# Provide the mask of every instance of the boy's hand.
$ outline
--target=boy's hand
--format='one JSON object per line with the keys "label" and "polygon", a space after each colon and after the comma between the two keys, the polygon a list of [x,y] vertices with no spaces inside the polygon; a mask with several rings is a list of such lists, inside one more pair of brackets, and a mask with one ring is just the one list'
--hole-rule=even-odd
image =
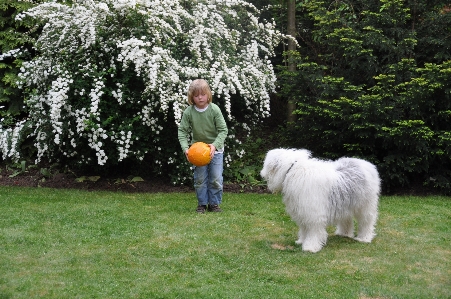
{"label": "boy's hand", "polygon": [[188,153],[189,149],[188,148],[185,152],[186,159],[188,160]]}
{"label": "boy's hand", "polygon": [[213,159],[216,149],[216,148],[213,144],[209,144],[210,148],[210,155],[211,159]]}

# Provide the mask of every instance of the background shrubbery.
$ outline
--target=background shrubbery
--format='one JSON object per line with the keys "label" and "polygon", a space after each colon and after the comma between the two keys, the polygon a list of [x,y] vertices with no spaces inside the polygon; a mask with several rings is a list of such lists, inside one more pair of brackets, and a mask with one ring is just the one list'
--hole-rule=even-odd
{"label": "background shrubbery", "polygon": [[[384,0],[376,2],[357,0],[336,1],[296,0],[297,51],[286,53],[278,30],[286,32],[286,2],[273,0],[250,1],[261,9],[271,3],[268,10],[260,11],[243,1],[216,1],[214,5],[206,1],[138,1],[62,1],[42,4],[16,19],[18,13],[32,7],[31,3],[10,1],[0,6],[3,18],[1,35],[9,37],[2,42],[1,87],[2,122],[0,146],[3,161],[9,162],[26,159],[51,160],[81,171],[110,172],[136,172],[167,177],[174,183],[188,183],[192,174],[180,150],[176,136],[176,127],[185,103],[187,83],[198,76],[211,82],[217,103],[221,106],[229,124],[225,175],[227,180],[250,184],[260,184],[258,173],[266,150],[275,147],[304,147],[312,150],[315,156],[333,159],[344,155],[365,158],[376,164],[381,172],[385,192],[403,188],[431,188],[444,193],[451,193],[451,14],[447,1]],[[286,123],[286,99],[296,102],[296,121]],[[288,71],[290,62],[296,64],[295,71]],[[16,85],[20,75],[20,88]]]}
{"label": "background shrubbery", "polygon": [[[21,63],[18,82],[25,98],[27,114],[13,125],[0,128],[2,157],[15,162],[24,158],[23,146],[28,139],[33,143],[37,163],[46,160],[80,168],[95,168],[99,171],[139,164],[147,157],[145,164],[152,174],[168,176],[173,183],[185,183],[191,179],[191,171],[177,139],[177,125],[186,106],[186,90],[191,81],[196,78],[204,78],[210,83],[216,103],[222,108],[229,127],[225,162],[228,166],[234,158],[243,156],[240,139],[247,137],[256,123],[269,115],[270,92],[274,91],[276,78],[269,58],[275,55],[274,48],[282,39],[272,23],[258,19],[259,10],[244,1],[217,1],[214,5],[207,1],[75,1],[70,5],[52,2],[42,3],[16,16],[17,21],[34,23],[42,29],[34,44],[36,52],[32,60]],[[26,55],[27,51],[23,50],[13,56]]]}
{"label": "background shrubbery", "polygon": [[358,1],[301,1],[299,24],[304,30],[299,30],[300,52],[292,56],[297,66],[296,72],[281,71],[283,94],[295,98],[298,104],[297,121],[290,127],[291,135],[290,145],[310,148],[315,154],[333,159],[345,155],[366,158],[377,165],[382,175],[385,191],[401,187],[429,186],[445,192],[451,192],[451,38],[451,14],[443,1],[400,1],[386,0],[378,2]]}

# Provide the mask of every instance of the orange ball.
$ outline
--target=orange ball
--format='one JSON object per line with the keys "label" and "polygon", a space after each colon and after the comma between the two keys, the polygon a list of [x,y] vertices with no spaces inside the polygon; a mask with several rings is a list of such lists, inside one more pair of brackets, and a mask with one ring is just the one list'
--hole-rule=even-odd
{"label": "orange ball", "polygon": [[199,166],[204,166],[210,163],[211,159],[210,154],[210,146],[207,144],[203,142],[197,142],[193,144],[192,144],[188,151],[188,158],[189,162],[196,166],[201,167]]}

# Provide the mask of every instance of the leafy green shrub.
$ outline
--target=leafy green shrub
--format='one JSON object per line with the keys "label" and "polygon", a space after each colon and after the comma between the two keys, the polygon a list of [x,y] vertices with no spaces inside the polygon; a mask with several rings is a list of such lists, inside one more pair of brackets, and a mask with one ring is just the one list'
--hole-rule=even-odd
{"label": "leafy green shrub", "polygon": [[[26,112],[23,101],[23,94],[17,85],[19,68],[24,59],[29,59],[30,55],[24,55],[33,48],[29,38],[23,33],[28,32],[33,36],[37,30],[33,26],[33,22],[16,22],[15,17],[22,12],[30,8],[37,3],[43,1],[2,1],[0,4],[0,115],[1,123],[7,126],[13,125],[16,121],[20,120],[22,114]],[[21,57],[16,55],[20,52],[22,53]]]}
{"label": "leafy green shrub", "polygon": [[[302,18],[310,21],[311,27],[301,33],[301,48],[295,57],[298,69],[292,73],[282,69],[282,92],[291,96],[296,95],[298,120],[291,129],[292,143],[299,147],[310,148],[316,155],[334,158],[346,155],[366,158],[377,165],[381,173],[385,192],[399,187],[430,186],[447,193],[451,192],[451,154],[450,150],[451,112],[451,63],[445,53],[449,43],[445,42],[441,45],[434,44],[436,53],[431,59],[435,62],[425,61],[423,49],[417,47],[418,40],[427,45],[427,39],[417,34],[430,34],[425,25],[433,23],[435,17],[440,24],[451,24],[451,16],[443,10],[444,2],[418,6],[414,11],[407,2],[385,0],[378,4],[361,1],[336,2],[332,6],[320,1],[305,1],[302,7]],[[427,11],[428,20],[420,14]]]}

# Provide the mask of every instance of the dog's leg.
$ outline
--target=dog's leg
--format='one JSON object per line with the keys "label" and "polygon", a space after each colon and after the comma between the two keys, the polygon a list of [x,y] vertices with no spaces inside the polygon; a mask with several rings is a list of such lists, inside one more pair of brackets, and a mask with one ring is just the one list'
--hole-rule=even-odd
{"label": "dog's leg", "polygon": [[305,236],[304,240],[302,244],[302,250],[305,251],[309,251],[314,253],[320,251],[327,241],[327,236],[326,225],[320,225],[316,224],[316,225],[307,227],[305,232]]}
{"label": "dog's leg", "polygon": [[305,227],[303,225],[299,225],[298,238],[295,242],[295,244],[300,245],[304,242],[305,234]]}
{"label": "dog's leg", "polygon": [[348,218],[341,219],[337,224],[337,228],[335,232],[335,235],[343,236],[351,238],[355,237],[354,236],[354,227],[353,218],[351,217],[346,217]]}
{"label": "dog's leg", "polygon": [[377,219],[377,210],[375,211],[366,211],[363,213],[357,214],[356,217],[358,224],[358,231],[357,235],[356,240],[361,242],[370,243],[376,234],[374,232]]}

